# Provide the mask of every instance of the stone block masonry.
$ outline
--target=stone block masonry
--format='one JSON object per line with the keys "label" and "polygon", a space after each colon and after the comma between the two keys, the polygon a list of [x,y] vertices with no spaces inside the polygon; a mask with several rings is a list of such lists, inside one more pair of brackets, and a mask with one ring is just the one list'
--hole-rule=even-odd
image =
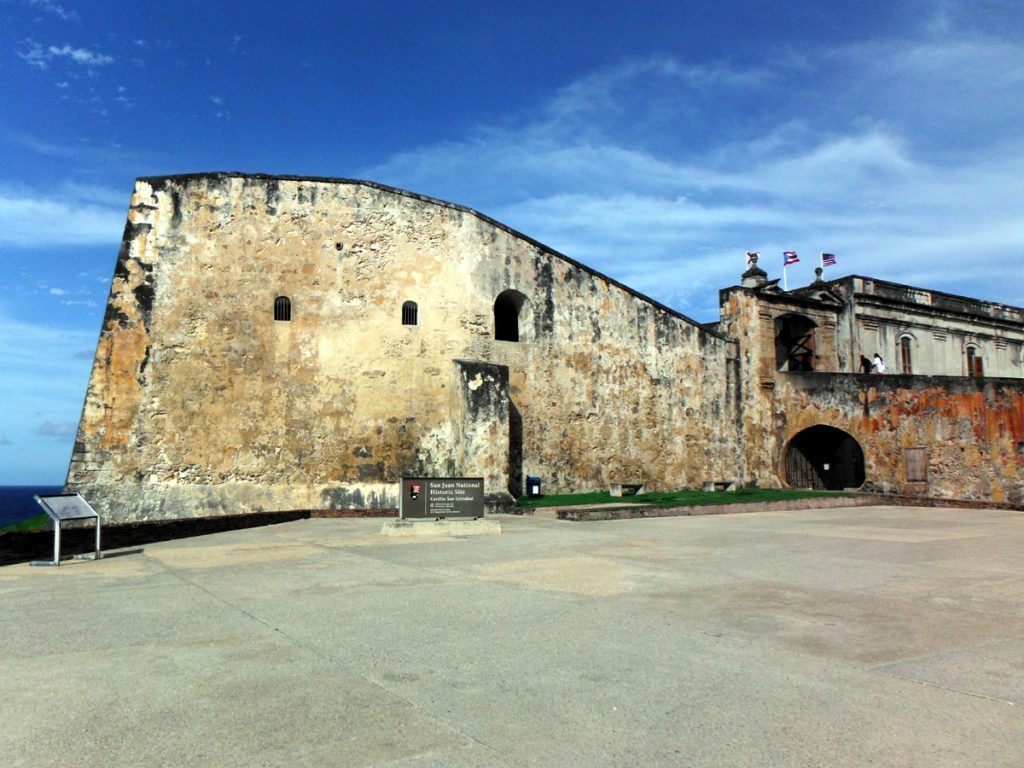
{"label": "stone block masonry", "polygon": [[[520,494],[525,474],[541,475],[548,493],[605,487],[614,478],[644,476],[651,491],[699,484],[705,477],[732,475],[741,461],[733,341],[472,210],[368,182],[230,174],[138,179],[133,194],[67,481],[113,522],[290,509],[395,507],[398,477],[482,475],[495,502]],[[275,319],[275,301],[287,298],[290,320]],[[415,322],[402,310],[408,302],[416,303]]]}

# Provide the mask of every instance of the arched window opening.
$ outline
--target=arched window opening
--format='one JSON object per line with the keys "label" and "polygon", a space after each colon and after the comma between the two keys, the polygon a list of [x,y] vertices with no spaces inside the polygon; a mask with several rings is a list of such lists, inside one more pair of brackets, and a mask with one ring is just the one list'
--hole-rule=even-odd
{"label": "arched window opening", "polygon": [[814,335],[815,323],[808,318],[800,315],[786,314],[775,319],[776,358],[777,370],[794,371],[814,371]]}
{"label": "arched window opening", "polygon": [[520,313],[525,301],[525,296],[520,292],[513,290],[506,290],[498,295],[494,303],[494,338],[498,340],[520,342],[520,329],[519,325]]}
{"label": "arched window opening", "polygon": [[981,377],[984,375],[983,368],[983,361],[979,351],[975,346],[968,346],[966,349],[966,361],[967,375],[970,377]]}
{"label": "arched window opening", "polygon": [[899,348],[901,364],[901,372],[904,374],[912,374],[912,338],[909,336],[901,336],[899,343]]}
{"label": "arched window opening", "polygon": [[287,322],[291,320],[291,303],[289,298],[284,296],[278,296],[274,302],[274,321],[280,321]]}
{"label": "arched window opening", "polygon": [[818,425],[804,430],[793,437],[786,449],[785,462],[785,479],[790,486],[796,488],[809,488],[817,490],[842,490],[846,488],[859,488],[865,481],[865,468],[863,452],[856,440],[848,433],[830,426]]}
{"label": "arched window opening", "polygon": [[413,326],[418,325],[418,306],[416,302],[410,301],[405,301],[402,306],[402,325]]}

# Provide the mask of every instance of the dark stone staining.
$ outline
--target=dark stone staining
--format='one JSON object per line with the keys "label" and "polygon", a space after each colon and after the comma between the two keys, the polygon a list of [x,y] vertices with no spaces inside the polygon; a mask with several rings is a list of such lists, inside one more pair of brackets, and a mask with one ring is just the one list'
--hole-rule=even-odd
{"label": "dark stone staining", "polygon": [[275,179],[269,179],[264,182],[265,190],[265,196],[266,210],[267,214],[273,216],[277,214],[277,206],[280,201],[280,187],[279,182]]}
{"label": "dark stone staining", "polygon": [[354,455],[361,458],[365,458],[372,457],[373,453],[371,449],[362,446],[354,448],[353,452]]}
{"label": "dark stone staining", "polygon": [[662,313],[655,314],[655,336],[658,347],[663,350],[673,347],[678,346],[681,341],[678,322],[672,317]]}
{"label": "dark stone staining", "polygon": [[552,260],[539,255],[534,258],[537,292],[543,295],[543,305],[534,311],[535,338],[551,335],[553,331],[554,319],[553,283],[554,281]]}
{"label": "dark stone staining", "polygon": [[172,188],[168,190],[172,205],[171,227],[176,228],[180,226],[182,220],[181,203],[181,196],[179,190]]}
{"label": "dark stone staining", "polygon": [[137,379],[141,385],[143,382],[144,374],[149,362],[151,351],[151,345],[146,344],[144,355],[139,367],[139,373]]}
{"label": "dark stone staining", "polygon": [[[507,366],[503,366],[471,361],[456,361],[460,368],[468,417],[473,421],[493,414],[500,420],[506,420],[508,416],[508,381],[509,375]],[[469,383],[479,376],[484,384],[474,389],[470,388]]]}
{"label": "dark stone staining", "polygon": [[133,291],[137,304],[147,323],[152,311],[155,295],[155,291],[153,286],[151,280],[147,281],[135,287]]}
{"label": "dark stone staining", "polygon": [[392,508],[396,506],[395,499],[390,498],[385,494],[370,493],[367,497],[358,489],[352,490],[341,488],[331,488],[321,491],[321,500],[325,508],[332,509],[373,509]]}
{"label": "dark stone staining", "polygon": [[363,482],[374,481],[386,481],[385,474],[386,466],[384,462],[378,462],[374,464],[362,464],[357,467],[357,474],[358,480]]}
{"label": "dark stone staining", "polygon": [[109,327],[114,324],[120,325],[122,327],[127,327],[130,323],[130,318],[123,312],[115,307],[112,303],[108,302],[103,323],[104,327]]}

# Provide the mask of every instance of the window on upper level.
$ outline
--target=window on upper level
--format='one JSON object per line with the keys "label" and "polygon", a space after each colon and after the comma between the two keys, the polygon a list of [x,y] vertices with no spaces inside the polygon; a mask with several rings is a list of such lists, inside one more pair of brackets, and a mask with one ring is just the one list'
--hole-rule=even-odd
{"label": "window on upper level", "polygon": [[776,366],[779,371],[814,371],[815,355],[815,323],[804,315],[788,314],[775,318]]}
{"label": "window on upper level", "polygon": [[410,301],[405,301],[402,306],[402,325],[414,326],[418,324],[418,306],[416,302]]}
{"label": "window on upper level", "polygon": [[526,300],[525,295],[512,289],[501,292],[496,298],[493,306],[494,316],[494,338],[498,340],[518,342],[520,338],[520,313]]}
{"label": "window on upper level", "polygon": [[984,375],[982,358],[978,349],[973,346],[966,347],[966,362],[967,376],[972,377],[981,377]]}
{"label": "window on upper level", "polygon": [[913,374],[912,361],[912,338],[909,336],[902,336],[899,341],[899,349],[901,364],[901,372],[904,374]]}
{"label": "window on upper level", "polygon": [[291,303],[289,298],[284,296],[278,296],[274,302],[274,321],[280,321],[287,322],[291,320]]}

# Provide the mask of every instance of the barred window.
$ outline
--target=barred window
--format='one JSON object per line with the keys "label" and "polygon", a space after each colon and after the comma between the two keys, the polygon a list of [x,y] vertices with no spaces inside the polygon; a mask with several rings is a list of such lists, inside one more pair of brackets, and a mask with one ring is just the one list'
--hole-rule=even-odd
{"label": "barred window", "polygon": [[402,325],[418,325],[418,306],[416,302],[410,301],[405,301],[402,306]]}
{"label": "barred window", "polygon": [[278,296],[274,302],[274,320],[287,322],[291,320],[291,303],[289,298],[284,296]]}

